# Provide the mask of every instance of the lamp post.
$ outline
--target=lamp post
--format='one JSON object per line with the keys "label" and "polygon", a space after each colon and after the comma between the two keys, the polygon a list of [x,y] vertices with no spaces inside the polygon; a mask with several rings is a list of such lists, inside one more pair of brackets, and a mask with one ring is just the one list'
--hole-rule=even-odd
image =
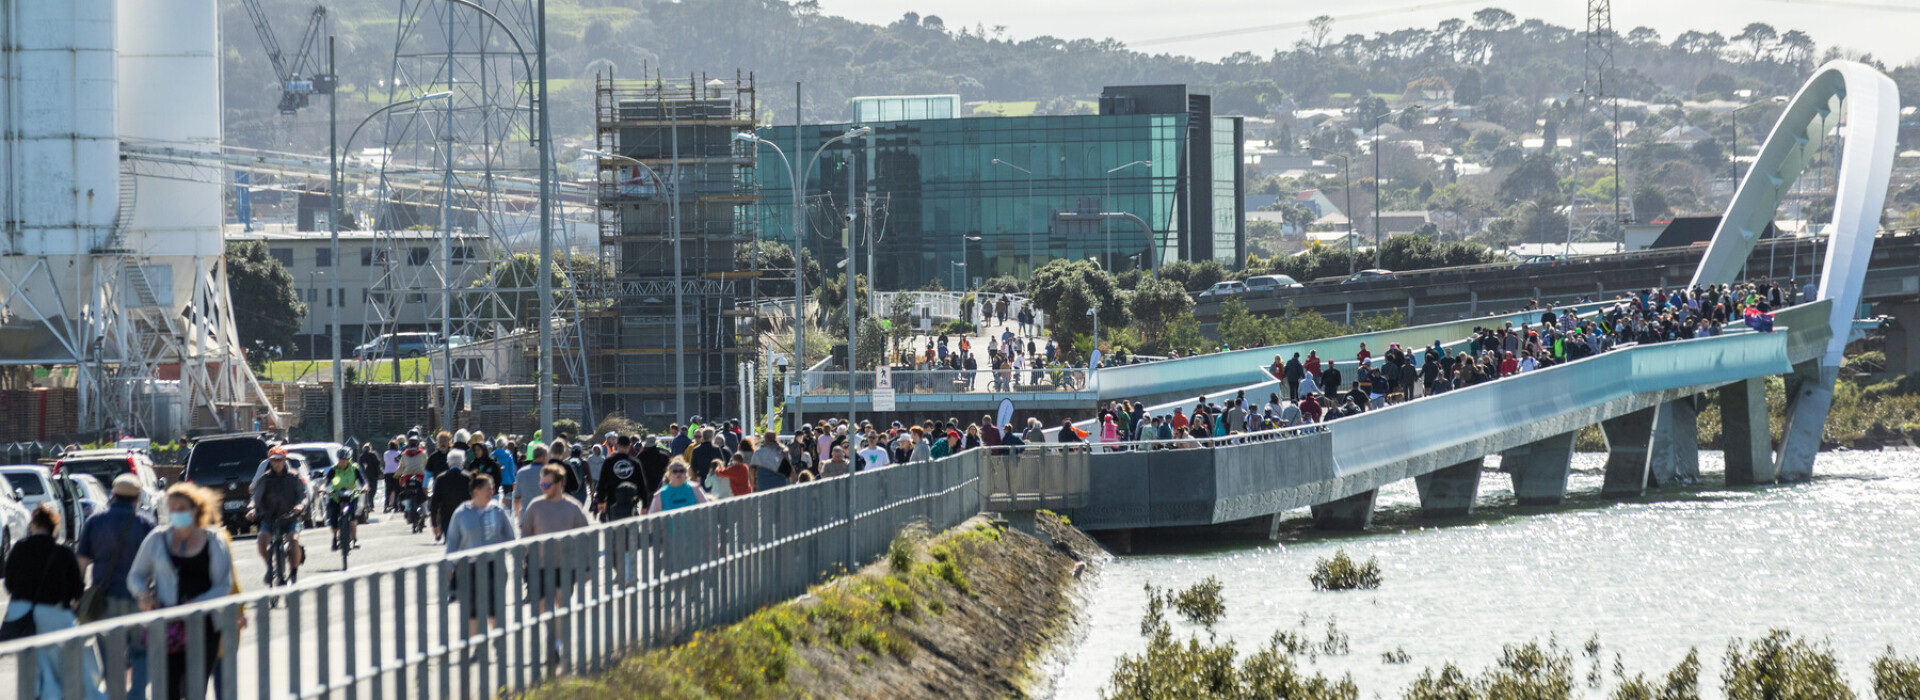
{"label": "lamp post", "polygon": [[[978,243],[984,240],[979,236],[964,236],[963,234],[962,238],[960,267],[965,268],[969,259],[967,255],[967,242],[973,242]],[[960,291],[964,293],[970,287],[970,283],[968,279],[963,277],[960,284],[958,286]],[[982,245],[983,261],[985,257],[984,252],[984,248]]]}
{"label": "lamp post", "polygon": [[[788,172],[791,194],[791,231],[795,260],[794,346],[793,359],[789,372],[805,369],[804,320],[804,227],[802,203],[804,175],[796,171],[783,149],[771,141],[764,141],[753,132],[740,132],[735,134],[734,139],[757,146],[764,145],[771,147],[781,159]],[[796,430],[803,423],[799,401],[795,398],[792,402],[795,419],[794,425]],[[770,396],[768,408],[772,406]]]}
{"label": "lamp post", "polygon": [[[536,278],[539,301],[539,358],[538,362],[539,428],[546,440],[553,440],[553,349],[552,326],[553,313],[552,286],[552,203],[551,192],[552,158],[547,71],[546,0],[535,0],[537,72],[529,59],[523,45],[509,26],[493,13],[471,0],[445,0],[474,10],[498,26],[514,46],[530,79],[537,83],[536,132],[529,137],[539,142],[539,272]],[[451,406],[451,337],[442,339],[448,364],[447,405],[445,412],[450,425],[453,414]],[[449,288],[451,284],[450,226],[447,245]],[[450,308],[445,308],[442,316],[450,315]],[[447,328],[443,319],[443,336]]]}
{"label": "lamp post", "polygon": [[[1137,160],[1106,170],[1103,179],[1105,183],[1105,199],[1102,204],[1105,208],[1111,200],[1111,176],[1119,171],[1136,166],[1152,167],[1152,160]],[[1103,216],[1102,220],[1105,239],[1102,255],[1103,259],[1103,267],[1111,269],[1111,222],[1110,217]],[[1153,245],[1152,236],[1149,232],[1147,244],[1151,249]]]}
{"label": "lamp post", "polygon": [[[1355,237],[1351,196],[1350,165],[1350,157],[1345,154],[1341,154],[1317,148],[1308,148],[1308,152],[1318,152],[1324,155],[1339,157],[1343,163],[1343,190],[1346,202],[1347,237],[1349,252],[1349,276],[1355,273]],[[1376,192],[1378,182],[1376,176]]]}
{"label": "lamp post", "polygon": [[[361,129],[374,118],[392,110],[425,102],[444,100],[451,96],[451,92],[442,91],[393,103],[374,111],[356,125],[345,142],[337,145],[337,110],[334,97],[329,95],[329,133],[330,143],[329,221],[330,235],[330,253],[334,266],[340,266],[340,219],[342,215],[341,198],[341,158],[343,153],[351,151],[351,144]],[[332,437],[334,442],[344,442],[344,409],[343,386],[344,378],[340,348],[339,302],[343,300],[339,275],[332,275],[329,291],[336,301],[330,312],[333,376],[331,396],[332,412]],[[333,59],[333,39],[329,36],[329,77],[338,85]],[[397,382],[399,378],[397,370],[394,378]]]}
{"label": "lamp post", "polygon": [[[1023,173],[1027,176],[1028,194],[1027,208],[1030,217],[1033,212],[1033,173],[1027,169],[995,158],[990,162],[995,165],[1001,165]],[[1036,267],[1035,230],[1038,226],[1030,223],[1028,234],[1028,254],[1029,276]]]}

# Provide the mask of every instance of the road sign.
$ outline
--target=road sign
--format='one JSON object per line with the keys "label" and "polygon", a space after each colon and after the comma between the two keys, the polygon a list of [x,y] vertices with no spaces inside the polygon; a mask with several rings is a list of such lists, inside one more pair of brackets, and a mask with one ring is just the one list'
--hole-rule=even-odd
{"label": "road sign", "polygon": [[875,386],[872,396],[872,405],[874,412],[891,412],[895,410],[894,392],[891,380],[891,368],[883,365],[875,368]]}

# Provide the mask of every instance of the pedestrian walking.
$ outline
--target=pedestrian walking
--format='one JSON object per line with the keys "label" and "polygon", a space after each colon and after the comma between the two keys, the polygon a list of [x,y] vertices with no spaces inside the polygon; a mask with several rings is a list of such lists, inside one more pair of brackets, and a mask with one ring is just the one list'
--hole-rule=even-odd
{"label": "pedestrian walking", "polygon": [[[144,611],[217,600],[235,592],[231,549],[223,532],[213,529],[220,517],[218,496],[211,491],[191,484],[174,484],[167,490],[168,527],[154,530],[141,543],[126,583]],[[167,657],[167,698],[185,698],[188,681],[185,623],[169,624],[163,640],[148,640],[149,645],[164,644]],[[206,667],[197,670],[203,681],[212,677],[218,667],[217,659],[222,637],[209,616],[206,620],[202,655]]]}
{"label": "pedestrian walking", "polygon": [[[583,528],[589,525],[587,514],[579,501],[566,493],[566,467],[550,463],[541,469],[539,483],[542,496],[526,506],[520,517],[520,536],[529,538]],[[526,582],[538,613],[543,614],[562,606],[572,599],[574,585],[581,573],[558,542],[545,542],[529,559]],[[567,639],[567,616],[558,616],[549,623],[549,663],[557,663],[566,656],[562,640]]]}
{"label": "pedestrian walking", "polygon": [[[683,459],[674,457],[666,470],[666,482],[654,496],[647,512],[651,514],[664,512],[709,502],[713,499],[707,492],[691,481],[691,470]],[[844,463],[844,457],[839,448],[834,448],[835,456]]]}
{"label": "pedestrian walking", "polygon": [[[81,569],[73,551],[58,543],[53,535],[59,529],[59,517],[49,504],[42,503],[31,514],[28,536],[14,544],[5,564],[5,586],[9,599],[0,633],[0,642],[65,630],[76,626],[75,608],[83,588]],[[38,683],[34,698],[62,699],[65,684],[74,683],[84,686],[84,696],[91,698],[106,697],[99,687],[100,671],[97,658],[91,649],[82,651],[83,674],[80,678],[64,677],[59,670],[63,661],[57,653],[42,653],[38,659]]]}
{"label": "pedestrian walking", "polygon": [[[469,483],[469,500],[453,511],[447,525],[445,553],[450,556],[465,550],[476,549],[514,540],[515,532],[511,516],[494,498],[494,484],[488,475],[474,475]],[[450,572],[449,590],[464,610],[469,638],[492,626],[503,614],[506,598],[506,578],[493,561],[475,561],[456,564]]]}
{"label": "pedestrian walking", "polygon": [[[105,511],[96,514],[83,523],[76,549],[78,565],[89,576],[87,589],[82,594],[78,616],[81,624],[139,613],[139,607],[126,582],[139,545],[157,527],[154,519],[138,509],[143,490],[139,479],[131,474],[121,474],[113,480],[110,501]],[[125,666],[131,671],[127,686],[130,698],[145,699],[148,683],[147,646],[136,639],[126,649]]]}

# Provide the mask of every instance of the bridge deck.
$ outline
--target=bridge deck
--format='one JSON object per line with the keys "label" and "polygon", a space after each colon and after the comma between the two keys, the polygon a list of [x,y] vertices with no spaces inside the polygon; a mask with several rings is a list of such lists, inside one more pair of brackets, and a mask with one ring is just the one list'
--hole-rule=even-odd
{"label": "bridge deck", "polygon": [[1218,524],[1328,503],[1612,419],[1741,380],[1791,372],[1795,364],[1819,357],[1828,338],[1827,301],[1781,310],[1776,333],[1756,333],[1738,329],[1713,337],[1625,348],[1560,365],[1316,425],[1206,441],[1200,448],[1095,452],[1067,446],[1046,445],[988,457],[983,475],[990,508],[1048,507],[1065,513],[1083,530],[1105,530]]}

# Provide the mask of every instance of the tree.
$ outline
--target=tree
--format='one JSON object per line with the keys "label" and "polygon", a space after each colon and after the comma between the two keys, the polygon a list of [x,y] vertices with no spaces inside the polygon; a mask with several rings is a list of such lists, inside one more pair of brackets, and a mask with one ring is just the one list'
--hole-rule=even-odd
{"label": "tree", "polygon": [[1191,261],[1179,260],[1162,264],[1160,277],[1174,282],[1190,293],[1202,291],[1227,278],[1226,271],[1217,261],[1207,260],[1196,263]]}
{"label": "tree", "polygon": [[1222,303],[1216,328],[1216,332],[1222,344],[1228,348],[1235,349],[1261,347],[1274,344],[1279,332],[1275,320],[1252,315],[1244,301],[1237,297],[1229,297]]}
{"label": "tree", "polygon": [[1741,33],[1732,38],[1733,42],[1748,44],[1750,51],[1750,60],[1756,62],[1760,61],[1763,55],[1772,47],[1773,43],[1778,37],[1777,31],[1770,24],[1755,22],[1745,26]]}
{"label": "tree", "polygon": [[1453,100],[1456,104],[1467,105],[1473,105],[1480,102],[1483,90],[1482,81],[1482,76],[1479,70],[1472,68],[1468,68],[1457,79],[1453,89]]}
{"label": "tree", "polygon": [[1553,157],[1542,152],[1529,156],[1515,169],[1507,174],[1498,187],[1497,196],[1503,203],[1510,203],[1532,199],[1547,193],[1557,193],[1559,189],[1559,178],[1554,169]]}
{"label": "tree", "polygon": [[244,301],[232,307],[236,333],[251,363],[262,363],[272,355],[271,348],[293,351],[293,338],[308,310],[295,294],[293,276],[269,253],[263,241],[231,241],[226,244],[224,262],[230,299]]}
{"label": "tree", "polygon": [[[537,289],[538,283],[539,256],[531,253],[517,253],[494,264],[484,280],[473,280],[471,288],[478,289],[484,286],[499,290],[496,296],[483,297],[471,292],[456,298],[458,313],[470,318],[512,318],[521,327],[537,327],[541,311]],[[550,270],[554,304],[558,304],[566,284],[561,265],[567,263],[567,258],[555,259]]]}
{"label": "tree", "polygon": [[1194,304],[1192,298],[1177,284],[1162,278],[1147,278],[1142,280],[1128,297],[1127,303],[1133,320],[1133,327],[1138,330],[1144,343],[1163,348],[1166,331],[1172,322],[1184,316],[1190,316]]}
{"label": "tree", "polygon": [[1046,315],[1049,331],[1062,346],[1072,346],[1075,336],[1092,334],[1094,318],[1086,312],[1098,305],[1098,320],[1103,327],[1120,328],[1128,323],[1127,293],[1120,290],[1111,276],[1091,261],[1057,259],[1046,264],[1034,272],[1029,283],[1029,295],[1035,305]]}

